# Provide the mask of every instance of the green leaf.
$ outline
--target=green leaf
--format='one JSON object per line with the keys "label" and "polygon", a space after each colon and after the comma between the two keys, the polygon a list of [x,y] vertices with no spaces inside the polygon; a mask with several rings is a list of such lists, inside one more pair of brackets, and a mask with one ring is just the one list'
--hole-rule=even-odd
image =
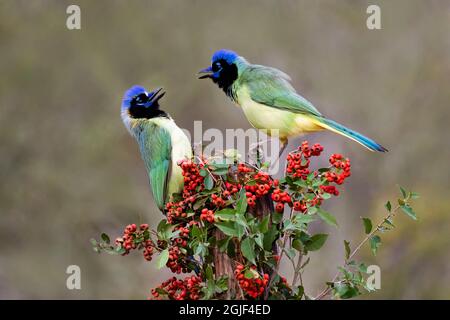
{"label": "green leaf", "polygon": [[236,217],[236,223],[243,227],[244,228],[248,228],[248,225],[244,215],[242,214],[237,214]]}
{"label": "green leaf", "polygon": [[212,172],[216,175],[224,175],[228,173],[229,166],[228,164],[224,164],[214,163],[212,169],[211,167]]}
{"label": "green leaf", "polygon": [[391,218],[388,218],[384,220],[384,223],[393,228],[395,228],[395,226],[392,221]]}
{"label": "green leaf", "polygon": [[206,272],[205,272],[207,280],[212,281],[213,281],[213,271],[211,265],[208,265],[206,269]]}
{"label": "green leaf", "polygon": [[247,269],[244,274],[244,277],[248,279],[253,279],[254,277],[254,273],[250,270],[252,269]]}
{"label": "green leaf", "polygon": [[199,172],[200,176],[205,177],[208,175],[208,171],[204,169],[201,169]]}
{"label": "green leaf", "polygon": [[158,258],[157,263],[157,268],[159,269],[163,268],[166,264],[169,258],[169,251],[170,250],[166,249],[162,251],[161,252]]}
{"label": "green leaf", "polygon": [[205,178],[204,181],[204,183],[205,189],[210,190],[214,187],[214,182],[212,176],[208,174]]}
{"label": "green leaf", "polygon": [[296,214],[294,218],[295,223],[299,224],[302,223],[307,224],[312,222],[316,220],[315,216],[304,214]]}
{"label": "green leaf", "polygon": [[209,199],[206,197],[204,198],[202,198],[198,200],[194,203],[193,208],[194,210],[198,210],[200,208],[204,207],[206,202]]}
{"label": "green leaf", "polygon": [[316,234],[311,237],[309,242],[306,244],[305,248],[309,251],[314,251],[318,250],[323,246],[326,241],[328,237],[328,234]]}
{"label": "green leaf", "polygon": [[313,215],[313,214],[317,213],[318,210],[317,207],[313,206],[314,207],[309,207],[308,209],[308,213],[309,215]]}
{"label": "green leaf", "polygon": [[415,213],[411,207],[409,205],[405,204],[403,205],[400,206],[400,207],[404,213],[414,220],[417,220],[417,217]]}
{"label": "green leaf", "polygon": [[321,209],[319,209],[318,212],[319,217],[328,224],[332,226],[337,227],[337,223],[336,218],[329,213]]}
{"label": "green leaf", "polygon": [[234,223],[229,221],[224,221],[226,222],[215,222],[215,225],[225,234],[229,236],[236,237],[239,235],[235,227],[235,225]]}
{"label": "green leaf", "polygon": [[91,238],[90,241],[90,242],[92,245],[93,246],[97,246],[98,243],[97,242],[95,239]]}
{"label": "green leaf", "polygon": [[270,251],[272,250],[272,246],[274,242],[277,237],[279,232],[276,225],[271,225],[268,232],[264,234],[263,245],[264,245],[264,249]]}
{"label": "green leaf", "polygon": [[254,239],[256,243],[260,248],[264,249],[264,234],[260,233],[256,235]]}
{"label": "green leaf", "polygon": [[229,243],[230,239],[231,239],[230,237],[226,237],[226,238],[219,240],[217,244],[220,251],[221,252],[225,252],[227,250]]}
{"label": "green leaf", "polygon": [[156,289],[155,287],[155,291],[161,295],[167,295],[168,293],[167,291],[161,288],[157,287]]}
{"label": "green leaf", "polygon": [[256,264],[255,259],[255,254],[254,247],[255,243],[253,239],[249,238],[246,238],[242,241],[241,246],[241,251],[244,257],[253,264]]}
{"label": "green leaf", "polygon": [[381,238],[377,235],[375,235],[370,238],[370,244],[373,255],[376,256],[377,252],[378,249],[381,244]]}
{"label": "green leaf", "polygon": [[367,273],[367,267],[364,263],[360,263],[359,267],[358,265],[358,270],[364,273]]}
{"label": "green leaf", "polygon": [[391,212],[392,206],[390,202],[391,201],[387,201],[385,205],[385,208],[390,212]]}
{"label": "green leaf", "polygon": [[191,234],[193,238],[201,238],[202,236],[202,232],[200,228],[198,226],[194,225],[193,225],[191,230]]}
{"label": "green leaf", "polygon": [[102,233],[101,236],[102,240],[106,243],[108,244],[110,243],[110,239],[108,235],[106,233]]}
{"label": "green leaf", "polygon": [[259,277],[259,273],[255,270],[251,268],[248,268],[245,272],[244,274],[245,278],[250,279],[255,279]]}
{"label": "green leaf", "polygon": [[292,243],[292,247],[298,251],[301,252],[303,251],[303,243],[298,239],[294,239]]}
{"label": "green leaf", "polygon": [[214,215],[222,220],[227,221],[234,221],[236,217],[235,212],[235,210],[230,208],[226,208],[216,212],[215,213]]}
{"label": "green leaf", "polygon": [[418,199],[420,196],[418,193],[414,192],[410,192],[409,197],[412,199]]}
{"label": "green leaf", "polygon": [[228,277],[226,276],[221,276],[216,282],[216,293],[220,293],[226,291],[228,288]]}
{"label": "green leaf", "polygon": [[273,214],[272,212],[272,222],[275,224],[277,224],[281,222],[283,218],[283,213],[274,212]]}
{"label": "green leaf", "polygon": [[323,193],[322,195],[321,193],[321,197],[325,200],[330,199],[331,198],[331,194],[327,193]]}
{"label": "green leaf", "polygon": [[269,227],[270,215],[266,215],[259,223],[258,228],[259,232],[264,233],[266,233],[268,231]]}
{"label": "green leaf", "polygon": [[234,227],[236,231],[236,235],[239,240],[241,240],[242,237],[245,233],[245,228],[241,225],[237,223],[235,223]]}
{"label": "green leaf", "polygon": [[348,260],[350,256],[351,252],[350,246],[350,242],[346,240],[344,240],[345,254],[345,259]]}
{"label": "green leaf", "polygon": [[285,249],[285,252],[287,256],[288,256],[290,260],[293,260],[295,258],[296,254],[295,249],[293,248],[288,248],[290,249]]}
{"label": "green leaf", "polygon": [[247,208],[247,200],[245,188],[240,189],[239,198],[236,204],[236,212],[239,214],[243,214],[246,212]]}
{"label": "green leaf", "polygon": [[366,234],[369,234],[372,230],[372,221],[368,218],[362,218],[365,231]]}
{"label": "green leaf", "polygon": [[157,227],[158,236],[162,239],[160,240],[169,240],[172,233],[172,229],[175,227],[172,225],[167,223],[167,220],[163,219],[164,220],[161,220]]}
{"label": "green leaf", "polygon": [[307,188],[308,186],[306,182],[302,179],[297,179],[299,180],[295,180],[293,184],[302,188]]}
{"label": "green leaf", "polygon": [[334,289],[334,290],[338,296],[342,299],[348,299],[359,295],[359,291],[354,287],[352,287],[346,284],[337,284]]}
{"label": "green leaf", "polygon": [[118,252],[116,253],[121,255],[124,254],[126,251],[126,249],[121,246],[117,246],[115,249],[115,251]]}
{"label": "green leaf", "polygon": [[208,252],[208,250],[207,246],[203,243],[199,243],[196,247],[194,251],[194,255],[197,255],[202,257],[204,259]]}
{"label": "green leaf", "polygon": [[404,188],[403,188],[400,186],[399,186],[401,193],[403,197],[403,199],[407,198],[407,193]]}

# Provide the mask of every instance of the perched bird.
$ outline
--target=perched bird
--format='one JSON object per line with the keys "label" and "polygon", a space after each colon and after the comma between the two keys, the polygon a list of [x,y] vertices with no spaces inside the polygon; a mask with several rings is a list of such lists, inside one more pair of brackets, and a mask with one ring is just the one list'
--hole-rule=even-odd
{"label": "perched bird", "polygon": [[178,193],[182,191],[184,183],[181,168],[177,165],[177,161],[192,157],[192,148],[189,139],[184,133],[176,124],[169,114],[159,108],[159,100],[163,97],[164,93],[161,88],[148,93],[142,86],[132,86],[124,95],[121,108],[121,116],[126,128],[136,140],[139,146],[141,155],[147,170],[154,200],[161,211],[164,211],[164,206],[169,200],[173,193]]}
{"label": "perched bird", "polygon": [[376,142],[332,120],[326,118],[307,100],[297,93],[290,83],[290,77],[278,69],[249,63],[245,58],[230,50],[221,49],[213,54],[211,66],[200,71],[199,79],[209,78],[223,90],[227,96],[243,109],[245,115],[252,126],[263,131],[269,136],[277,135],[282,145],[280,152],[280,156],[287,145],[288,138],[299,135],[324,130],[329,130],[354,140],[370,150],[374,151],[387,152],[385,148]]}

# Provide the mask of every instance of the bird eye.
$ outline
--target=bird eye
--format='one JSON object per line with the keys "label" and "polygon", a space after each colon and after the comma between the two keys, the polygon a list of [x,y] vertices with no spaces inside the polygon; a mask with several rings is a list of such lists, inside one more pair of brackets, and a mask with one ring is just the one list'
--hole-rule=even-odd
{"label": "bird eye", "polygon": [[212,66],[212,71],[215,72],[219,71],[221,68],[221,63],[219,62],[215,62]]}
{"label": "bird eye", "polygon": [[144,103],[146,100],[147,102],[148,96],[144,93],[142,93],[140,94],[135,97],[135,101],[139,104]]}

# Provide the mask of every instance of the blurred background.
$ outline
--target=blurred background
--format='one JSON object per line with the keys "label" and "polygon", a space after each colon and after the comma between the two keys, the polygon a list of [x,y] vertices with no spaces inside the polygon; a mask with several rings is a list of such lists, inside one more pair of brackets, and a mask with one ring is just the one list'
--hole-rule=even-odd
{"label": "blurred background", "polygon": [[[181,127],[192,130],[194,120],[203,120],[203,128],[250,128],[244,116],[210,81],[197,81],[196,72],[208,65],[213,51],[222,48],[232,48],[252,62],[276,67],[292,75],[294,86],[325,115],[377,140],[391,151],[386,154],[370,153],[357,144],[331,133],[323,133],[307,136],[308,141],[323,143],[327,154],[339,151],[352,159],[352,177],[341,189],[342,196],[328,202],[327,209],[337,216],[340,226],[337,230],[321,226],[315,228],[332,233],[323,250],[311,254],[311,262],[304,275],[307,292],[315,296],[333,276],[343,257],[343,238],[355,244],[364,236],[360,216],[380,220],[386,200],[396,200],[397,183],[422,194],[415,207],[420,219],[416,223],[402,215],[397,216],[395,231],[382,236],[383,243],[376,258],[370,257],[370,249],[364,247],[359,258],[380,265],[382,273],[381,291],[361,298],[394,299],[450,299],[450,201],[449,150],[450,126],[450,3],[438,0],[354,1],[321,0],[317,1],[143,1],[24,1],[0,0],[0,298],[60,299],[146,299],[150,290],[170,275],[156,269],[154,262],[148,263],[137,253],[124,258],[94,253],[88,240],[104,232],[118,236],[127,223],[149,222],[154,228],[161,217],[152,200],[146,173],[135,142],[122,124],[119,112],[122,95],[134,83],[150,88],[164,86],[168,93],[161,103]],[[381,6],[382,30],[368,30],[366,8],[370,3]],[[66,267],[73,264],[81,266],[81,290],[66,289]],[[81,30],[68,30],[66,8],[70,3],[81,6]],[[302,141],[290,141],[292,149]]]}

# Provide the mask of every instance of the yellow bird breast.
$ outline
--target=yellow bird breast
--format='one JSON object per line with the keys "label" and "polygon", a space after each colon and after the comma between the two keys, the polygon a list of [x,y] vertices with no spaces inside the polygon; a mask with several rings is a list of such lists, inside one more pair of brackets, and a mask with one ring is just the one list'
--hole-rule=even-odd
{"label": "yellow bird breast", "polygon": [[252,100],[246,91],[243,91],[238,97],[239,104],[243,110],[246,117],[252,126],[262,131],[269,136],[278,136],[281,140],[294,136],[305,134],[305,133],[319,131],[324,129],[317,125],[308,117],[304,115],[278,109],[261,104]]}

